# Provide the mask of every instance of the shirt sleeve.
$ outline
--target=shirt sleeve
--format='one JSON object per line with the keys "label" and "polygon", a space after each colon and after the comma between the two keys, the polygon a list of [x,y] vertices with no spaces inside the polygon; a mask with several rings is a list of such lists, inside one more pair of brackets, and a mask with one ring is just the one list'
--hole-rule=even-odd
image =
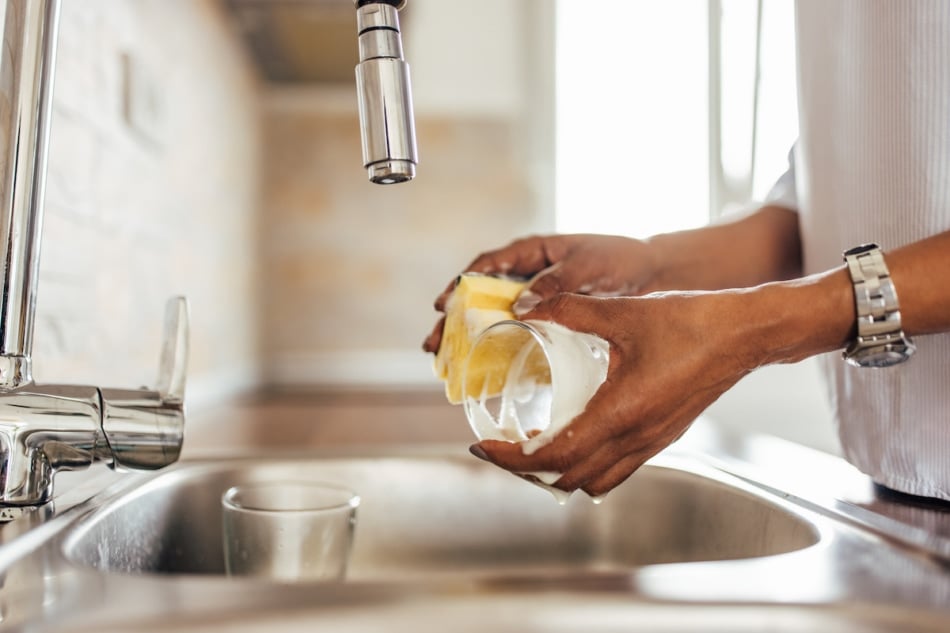
{"label": "shirt sleeve", "polygon": [[788,168],[775,183],[766,196],[764,203],[783,207],[797,211],[798,209],[798,200],[796,184],[795,157],[797,142],[790,150],[788,154]]}

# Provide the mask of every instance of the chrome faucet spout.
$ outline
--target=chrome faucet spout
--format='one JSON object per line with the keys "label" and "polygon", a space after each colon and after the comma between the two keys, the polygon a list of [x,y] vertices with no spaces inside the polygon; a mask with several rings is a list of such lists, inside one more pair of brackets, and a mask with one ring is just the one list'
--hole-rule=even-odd
{"label": "chrome faucet spout", "polygon": [[406,182],[414,178],[418,161],[409,67],[404,59],[398,13],[405,4],[405,0],[356,0],[359,41],[359,63],[356,67],[357,90],[364,166],[367,170],[370,181],[377,184],[393,184]]}

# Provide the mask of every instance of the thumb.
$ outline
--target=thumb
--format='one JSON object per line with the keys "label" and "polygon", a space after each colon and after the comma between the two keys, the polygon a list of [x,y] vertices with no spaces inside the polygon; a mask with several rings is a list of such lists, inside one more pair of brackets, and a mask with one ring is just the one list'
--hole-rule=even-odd
{"label": "thumb", "polygon": [[617,298],[592,297],[585,295],[566,293],[560,293],[549,299],[539,302],[533,309],[518,317],[527,320],[554,321],[576,332],[595,333],[603,337],[603,331],[622,317],[623,309],[622,300]]}
{"label": "thumb", "polygon": [[541,303],[562,293],[572,291],[563,266],[558,262],[538,273],[521,293],[512,306],[512,310],[515,315],[520,317],[533,310]]}

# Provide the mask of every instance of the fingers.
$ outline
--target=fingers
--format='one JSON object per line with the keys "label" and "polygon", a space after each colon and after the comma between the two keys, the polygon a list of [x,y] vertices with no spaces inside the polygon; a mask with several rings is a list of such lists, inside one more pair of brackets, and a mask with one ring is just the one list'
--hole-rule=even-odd
{"label": "fingers", "polygon": [[513,473],[525,473],[546,471],[562,473],[570,461],[570,457],[557,451],[552,451],[550,445],[544,446],[533,454],[527,455],[522,451],[522,447],[520,443],[493,440],[484,440],[469,447],[470,452],[478,458],[492,463]]}
{"label": "fingers", "polygon": [[521,317],[534,309],[542,302],[563,292],[572,290],[569,284],[565,283],[564,275],[569,274],[569,268],[565,269],[561,262],[557,262],[539,273],[533,278],[530,284],[520,295],[512,307],[514,314]]}
{"label": "fingers", "polygon": [[[474,259],[463,272],[531,278],[555,263],[562,255],[568,236],[532,236],[516,240],[501,248],[483,253]],[[445,304],[456,284],[457,279],[449,283],[435,301],[435,310],[444,311]]]}
{"label": "fingers", "polygon": [[542,449],[533,455],[527,456],[522,453],[520,444],[508,442],[484,441],[469,448],[472,454],[521,476],[528,475],[534,472],[549,472],[564,473],[553,485],[559,489],[570,492],[581,489],[593,497],[603,495],[622,483],[658,451],[651,448],[627,454],[621,448],[609,443],[586,458],[582,458],[571,466],[569,457],[557,452],[541,456]]}
{"label": "fingers", "polygon": [[554,321],[574,331],[597,334],[609,340],[609,333],[614,324],[620,323],[632,313],[636,306],[631,298],[593,297],[577,294],[561,293],[541,301],[529,311],[519,315],[519,318],[530,320]]}
{"label": "fingers", "polygon": [[[599,497],[609,492],[625,481],[647,461],[653,455],[648,453],[637,453],[625,457],[614,464],[600,475],[585,483],[582,488],[590,497]],[[555,484],[560,487],[560,481]]]}
{"label": "fingers", "polygon": [[[558,488],[566,490],[588,489],[590,483],[599,480],[607,473],[613,471],[616,466],[621,463],[640,464],[644,460],[640,458],[641,451],[628,453],[623,441],[608,441],[592,454],[564,471],[561,477],[555,484]],[[617,483],[626,478],[636,468],[632,467]]]}
{"label": "fingers", "polygon": [[[553,296],[560,292],[572,290],[570,283],[565,278],[564,267],[560,266],[561,260],[567,256],[573,236],[556,235],[552,236],[533,236],[516,240],[505,247],[484,253],[475,258],[463,272],[513,276],[533,279],[530,287],[522,294],[513,306],[513,312],[519,316],[530,311],[540,302]],[[439,349],[444,321],[440,320],[423,343],[423,349],[434,354]],[[445,312],[447,302],[458,282],[457,276],[443,290],[433,303],[437,312]],[[566,267],[569,275],[571,267]]]}
{"label": "fingers", "polygon": [[423,343],[423,350],[434,354],[438,352],[441,342],[442,334],[445,322],[445,316],[442,316],[439,320]]}
{"label": "fingers", "polygon": [[[531,454],[524,454],[521,443],[491,440],[485,440],[470,447],[472,454],[512,472],[526,472],[547,471],[565,473],[586,460],[603,447],[613,444],[611,438],[624,433],[612,427],[609,422],[613,416],[596,413],[590,416],[586,411],[576,418],[547,444],[543,445]],[[596,410],[603,412],[604,408],[597,409],[596,394],[587,411]]]}
{"label": "fingers", "polygon": [[444,312],[447,301],[451,295],[458,283],[460,277],[456,276],[437,297],[434,303],[434,308],[440,312]]}
{"label": "fingers", "polygon": [[517,474],[522,474],[542,471],[560,473],[561,477],[552,485],[567,492],[581,489],[593,496],[603,495],[622,483],[648,460],[673,442],[699,413],[693,403],[685,402],[680,410],[671,411],[671,417],[663,422],[648,422],[653,416],[636,408],[616,409],[610,406],[613,401],[607,390],[598,392],[585,412],[576,418],[550,442],[529,455],[524,454],[521,443],[497,441],[484,441],[471,447],[471,452],[478,457]]}
{"label": "fingers", "polygon": [[465,271],[486,274],[497,274],[527,277],[531,277],[553,264],[556,260],[552,258],[552,246],[564,240],[564,236],[532,236],[516,240],[503,248],[480,254]]}

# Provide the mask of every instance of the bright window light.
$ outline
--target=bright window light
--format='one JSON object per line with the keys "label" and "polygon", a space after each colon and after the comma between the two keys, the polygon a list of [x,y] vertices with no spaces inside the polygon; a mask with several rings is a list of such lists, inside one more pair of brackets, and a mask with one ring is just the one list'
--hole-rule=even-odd
{"label": "bright window light", "polygon": [[[557,0],[557,156],[556,219],[558,231],[618,233],[640,237],[704,224],[710,216],[763,197],[786,167],[786,153],[798,136],[795,67],[794,4],[783,0],[725,0],[711,4],[706,0]],[[719,70],[712,75],[720,94],[719,127],[710,131],[708,42],[710,5],[719,7]],[[709,132],[719,139],[719,155],[710,165]],[[713,174],[716,192],[711,202],[709,175]],[[758,68],[756,64],[756,38],[759,27]]]}
{"label": "bright window light", "polygon": [[708,40],[706,0],[557,0],[557,150],[556,219],[558,231],[616,233],[639,237],[706,224],[709,218],[708,93]]}
{"label": "bright window light", "polygon": [[796,48],[794,24],[794,3],[783,0],[766,0],[763,4],[759,108],[757,119],[756,147],[753,184],[753,194],[756,199],[763,199],[776,180],[787,169],[787,153],[798,135],[798,120],[796,66]]}

